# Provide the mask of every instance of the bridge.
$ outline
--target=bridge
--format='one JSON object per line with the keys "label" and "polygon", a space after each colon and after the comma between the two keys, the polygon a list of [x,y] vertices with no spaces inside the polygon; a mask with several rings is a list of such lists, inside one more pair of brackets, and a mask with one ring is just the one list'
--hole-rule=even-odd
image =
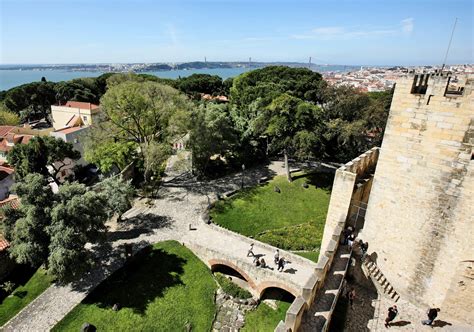
{"label": "bridge", "polygon": [[[214,225],[201,225],[197,230],[190,234],[188,240],[183,242],[213,271],[218,271],[221,266],[235,271],[248,283],[251,293],[256,297],[260,298],[267,288],[277,288],[285,291],[291,294],[295,298],[302,295],[304,286],[310,278],[316,268],[316,264],[309,260],[286,251],[280,250],[280,256],[284,257],[289,263],[286,264],[282,272],[277,271],[277,267],[274,263],[274,253],[276,248],[271,246],[239,235]],[[265,268],[257,267],[253,262],[253,257],[247,257],[247,252],[252,242],[254,246],[253,252],[259,257],[264,258],[267,265]]]}

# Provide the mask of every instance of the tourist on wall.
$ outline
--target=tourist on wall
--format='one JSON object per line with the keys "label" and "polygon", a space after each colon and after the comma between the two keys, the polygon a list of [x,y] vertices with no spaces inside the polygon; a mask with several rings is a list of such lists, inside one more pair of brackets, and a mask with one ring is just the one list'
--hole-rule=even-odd
{"label": "tourist on wall", "polygon": [[285,264],[286,263],[284,257],[280,257],[279,261],[278,262],[278,268],[277,270],[281,272],[283,271]]}
{"label": "tourist on wall", "polygon": [[351,248],[355,240],[355,235],[356,234],[352,233],[348,236],[347,241],[347,243]]}
{"label": "tourist on wall", "polygon": [[386,328],[390,327],[390,324],[395,318],[398,314],[398,310],[396,305],[391,306],[393,307],[388,308],[388,311],[387,316],[385,320],[385,326]]}
{"label": "tourist on wall", "polygon": [[427,320],[423,320],[422,323],[424,325],[432,325],[433,322],[436,318],[438,314],[439,311],[440,313],[440,308],[429,308],[427,312],[428,319]]}
{"label": "tourist on wall", "polygon": [[253,250],[254,245],[252,242],[250,245],[249,251],[248,249],[247,257],[253,257],[255,256]]}
{"label": "tourist on wall", "polygon": [[275,265],[278,265],[279,257],[280,259],[279,254],[279,249],[276,249],[274,256],[274,261]]}

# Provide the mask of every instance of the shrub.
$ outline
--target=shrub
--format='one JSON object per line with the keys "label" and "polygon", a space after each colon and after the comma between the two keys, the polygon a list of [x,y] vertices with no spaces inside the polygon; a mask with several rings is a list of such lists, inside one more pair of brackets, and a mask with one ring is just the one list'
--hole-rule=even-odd
{"label": "shrub", "polygon": [[247,299],[252,297],[251,293],[232,282],[229,278],[224,275],[220,273],[215,273],[215,277],[218,283],[225,293],[235,298],[242,299]]}
{"label": "shrub", "polygon": [[10,281],[7,281],[3,283],[1,287],[7,294],[9,294],[13,292],[16,286],[15,283],[14,283]]}

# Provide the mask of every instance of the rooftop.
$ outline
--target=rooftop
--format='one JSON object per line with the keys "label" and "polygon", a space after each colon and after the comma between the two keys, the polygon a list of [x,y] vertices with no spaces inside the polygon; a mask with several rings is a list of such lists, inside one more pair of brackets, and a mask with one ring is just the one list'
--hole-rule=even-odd
{"label": "rooftop", "polygon": [[90,110],[99,108],[99,105],[94,104],[86,102],[68,101],[67,101],[65,105],[60,105],[62,106],[76,108],[82,109],[86,109]]}
{"label": "rooftop", "polygon": [[0,137],[6,137],[6,136],[11,130],[15,128],[14,126],[0,126]]}

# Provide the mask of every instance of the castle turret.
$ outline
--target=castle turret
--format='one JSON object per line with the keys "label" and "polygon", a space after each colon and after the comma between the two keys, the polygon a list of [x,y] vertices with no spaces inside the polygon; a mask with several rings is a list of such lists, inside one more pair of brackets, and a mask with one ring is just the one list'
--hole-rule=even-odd
{"label": "castle turret", "polygon": [[375,173],[363,231],[360,237],[369,242],[369,250],[381,270],[397,292],[407,299],[419,305],[440,307],[445,316],[473,322],[474,304],[472,297],[474,293],[474,165],[473,155],[474,135],[474,76],[457,77],[436,73],[410,76],[397,81],[389,117]]}

